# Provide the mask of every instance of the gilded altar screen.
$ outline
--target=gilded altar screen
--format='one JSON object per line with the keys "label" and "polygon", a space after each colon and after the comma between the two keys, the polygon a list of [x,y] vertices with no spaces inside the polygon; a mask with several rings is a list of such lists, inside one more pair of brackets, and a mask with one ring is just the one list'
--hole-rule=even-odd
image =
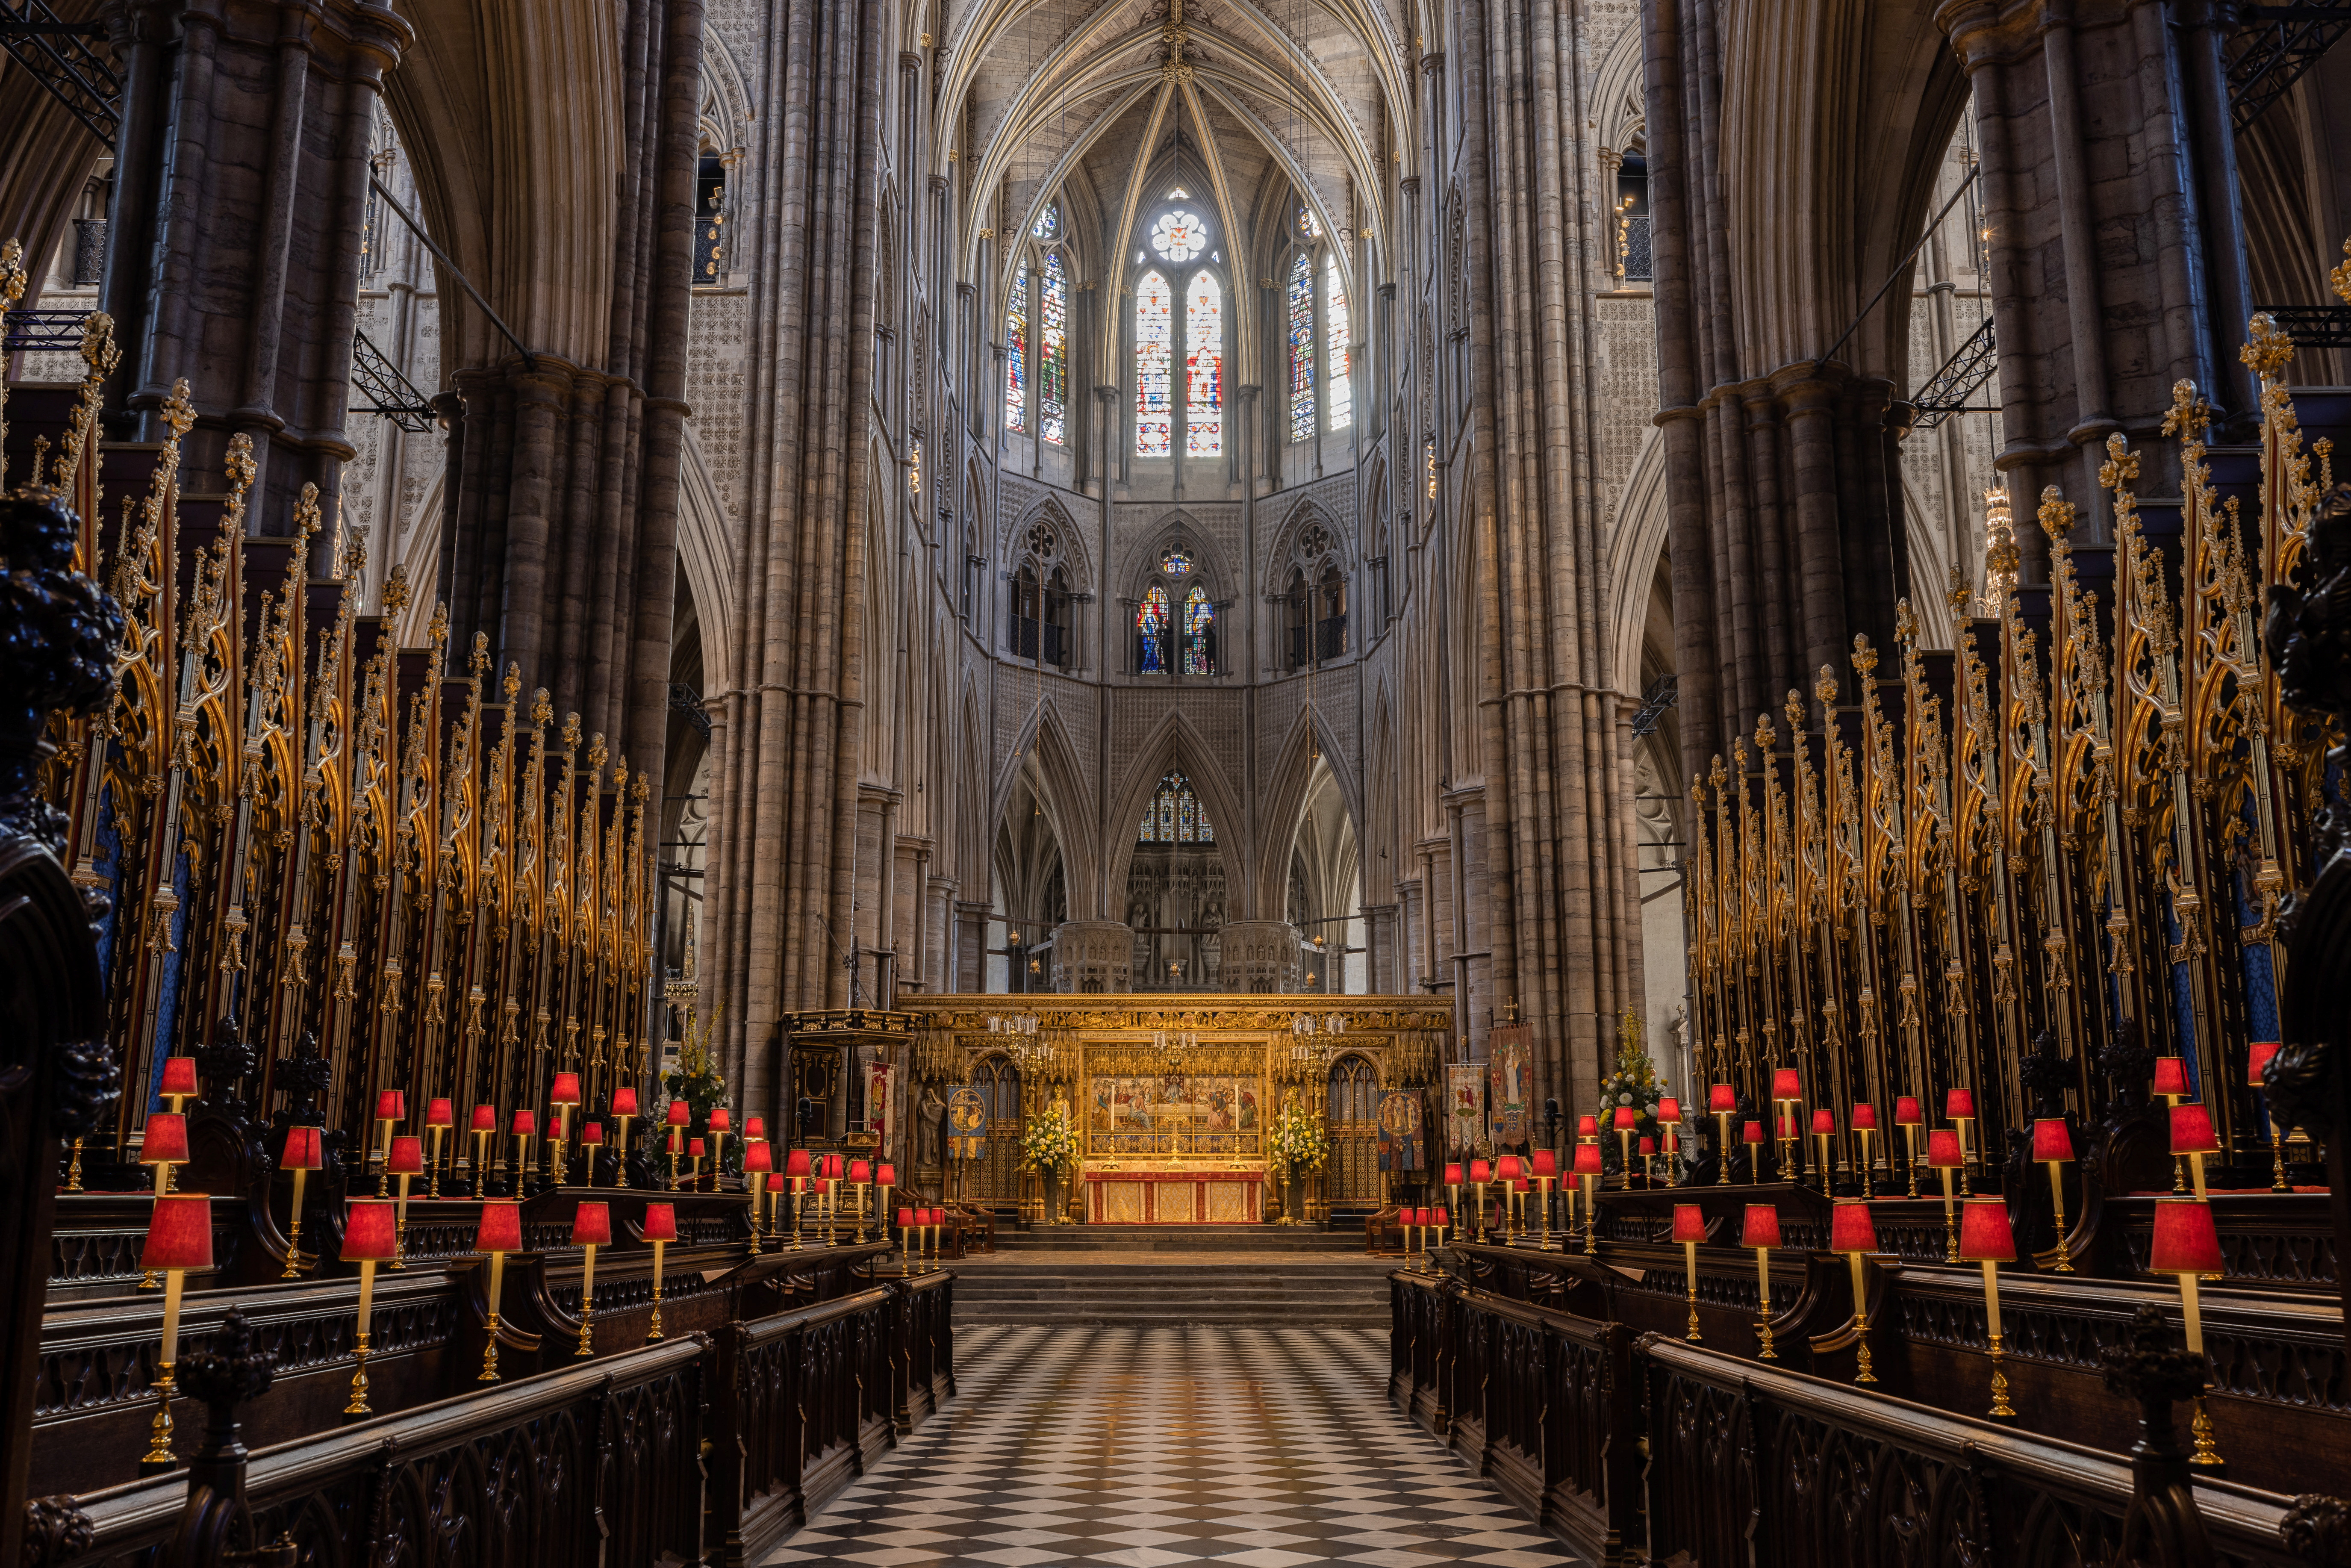
{"label": "gilded altar screen", "polygon": [[1088,1153],[1098,1155],[1255,1157],[1260,1154],[1262,1134],[1261,1091],[1256,1075],[1172,1073],[1152,1075],[1100,1074],[1093,1077],[1086,1125]]}

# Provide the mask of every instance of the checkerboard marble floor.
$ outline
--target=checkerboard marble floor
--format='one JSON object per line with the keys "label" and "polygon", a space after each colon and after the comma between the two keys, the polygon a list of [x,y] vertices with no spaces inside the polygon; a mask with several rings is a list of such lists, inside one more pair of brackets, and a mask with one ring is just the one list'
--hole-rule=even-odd
{"label": "checkerboard marble floor", "polygon": [[957,1333],[958,1397],[776,1550],[767,1563],[853,1563],[892,1568],[970,1563],[1020,1568],[1085,1564],[1150,1568],[1211,1563],[1259,1568],[1346,1563],[1396,1568],[1450,1563],[1541,1568],[1580,1562],[1384,1401],[1389,1354],[1384,1330],[1194,1325],[1165,1328],[979,1326]]}

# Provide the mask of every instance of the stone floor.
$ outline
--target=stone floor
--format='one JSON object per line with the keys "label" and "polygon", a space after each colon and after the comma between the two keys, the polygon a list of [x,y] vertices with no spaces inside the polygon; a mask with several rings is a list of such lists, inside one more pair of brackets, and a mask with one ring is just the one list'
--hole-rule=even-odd
{"label": "stone floor", "polygon": [[1164,1328],[981,1326],[957,1333],[958,1397],[771,1554],[768,1563],[994,1564],[1008,1568],[1089,1563],[1148,1568],[1213,1563],[1259,1568],[1347,1563],[1398,1568],[1453,1563],[1540,1568],[1579,1562],[1384,1401],[1388,1354],[1385,1331],[1204,1325]]}

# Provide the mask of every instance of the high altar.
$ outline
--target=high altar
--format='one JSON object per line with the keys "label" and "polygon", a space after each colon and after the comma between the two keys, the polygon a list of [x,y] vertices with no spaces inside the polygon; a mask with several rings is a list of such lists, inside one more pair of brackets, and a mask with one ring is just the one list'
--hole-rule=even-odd
{"label": "high altar", "polygon": [[[1023,1122],[1060,1105],[1066,1111],[1078,1143],[1076,1180],[1063,1195],[1064,1217],[1107,1224],[1241,1224],[1268,1219],[1267,1186],[1278,1179],[1267,1145],[1281,1107],[1290,1098],[1320,1117],[1332,1061],[1352,1051],[1369,1061],[1385,1086],[1425,1083],[1453,1016],[1450,1001],[1420,996],[987,995],[907,998],[926,1071],[987,1082],[993,1063],[1008,1063],[1019,1071],[1019,1110]],[[1022,1180],[1023,1207],[1043,1218],[1042,1183]],[[1313,1019],[1313,1033],[1300,1032],[1300,1019]]]}

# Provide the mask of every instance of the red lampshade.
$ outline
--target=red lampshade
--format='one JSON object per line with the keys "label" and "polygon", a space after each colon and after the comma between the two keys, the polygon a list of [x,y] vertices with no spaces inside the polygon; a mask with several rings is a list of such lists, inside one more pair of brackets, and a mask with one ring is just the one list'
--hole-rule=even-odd
{"label": "red lampshade", "polygon": [[154,1200],[150,1228],[140,1260],[145,1270],[206,1270],[214,1266],[212,1222],[208,1195],[183,1194],[161,1197]]}
{"label": "red lampshade", "polygon": [[579,1074],[575,1072],[559,1072],[554,1075],[549,1092],[550,1104],[560,1106],[578,1105],[580,1102],[580,1086]]}
{"label": "red lampshade", "polygon": [[1435,1210],[1435,1224],[1442,1228],[1450,1225],[1448,1207],[1444,1206],[1438,1206]]}
{"label": "red lampshade", "polygon": [[858,1159],[850,1163],[848,1179],[852,1184],[862,1185],[871,1181],[871,1166],[868,1161],[863,1159]]}
{"label": "red lampshade", "polygon": [[1750,1204],[1745,1207],[1740,1245],[1749,1249],[1777,1248],[1782,1245],[1779,1217],[1774,1205]]}
{"label": "red lampshade", "polygon": [[649,1241],[674,1242],[677,1239],[674,1205],[668,1203],[653,1203],[646,1206],[643,1225],[643,1239]]}
{"label": "red lampshade", "polygon": [[893,1186],[898,1184],[894,1166],[887,1162],[877,1166],[873,1180],[878,1186]]}
{"label": "red lampshade", "polygon": [[1596,1136],[1598,1133],[1596,1116],[1585,1113],[1579,1118],[1578,1128],[1578,1137],[1588,1137]]}
{"label": "red lampshade", "polygon": [[1637,1126],[1638,1113],[1634,1108],[1620,1105],[1614,1113],[1613,1129],[1620,1132],[1632,1131]]}
{"label": "red lampshade", "polygon": [[418,1135],[394,1136],[388,1155],[385,1169],[390,1176],[422,1176],[425,1169],[422,1137]]}
{"label": "red lampshade", "polygon": [[1667,1096],[1660,1099],[1656,1113],[1656,1120],[1662,1124],[1677,1124],[1682,1118],[1682,1111],[1677,1098]]}
{"label": "red lampshade", "polygon": [[1955,1121],[1963,1118],[1973,1118],[1976,1113],[1972,1092],[1965,1089],[1952,1089],[1947,1092],[1946,1106],[1946,1118]]}
{"label": "red lampshade", "polygon": [[1871,1210],[1866,1201],[1858,1199],[1848,1200],[1839,1199],[1833,1211],[1831,1249],[1841,1252],[1874,1252],[1878,1249]]}
{"label": "red lampshade", "polygon": [[900,1207],[897,1211],[896,1224],[903,1229],[912,1228],[915,1222],[914,1217],[915,1210],[911,1207]]}
{"label": "red lampshade", "polygon": [[612,1234],[608,1202],[599,1201],[581,1201],[576,1209],[570,1239],[574,1246],[604,1246],[612,1244]]}
{"label": "red lampshade", "polygon": [[754,1115],[748,1118],[743,1130],[743,1134],[747,1141],[763,1140],[767,1137],[763,1117]]}
{"label": "red lampshade", "polygon": [[771,1145],[763,1140],[747,1145],[743,1158],[744,1168],[747,1174],[753,1172],[770,1173],[774,1169]]}
{"label": "red lampshade", "polygon": [[716,1133],[732,1132],[731,1113],[726,1106],[717,1106],[713,1108],[709,1113],[707,1124],[709,1131]]}
{"label": "red lampshade", "polygon": [[2222,1261],[2213,1218],[2208,1202],[2192,1198],[2161,1198],[2157,1201],[2149,1267],[2153,1272],[2180,1274],[2204,1274],[2222,1272]]}
{"label": "red lampshade", "polygon": [[825,1156],[824,1163],[824,1177],[830,1181],[838,1181],[843,1179],[843,1156],[838,1154],[831,1154]]}
{"label": "red lampshade", "polygon": [[1470,1163],[1469,1181],[1473,1184],[1484,1184],[1491,1179],[1491,1166],[1489,1161],[1482,1159],[1473,1159]]}
{"label": "red lampshade", "polygon": [[1836,1122],[1834,1111],[1826,1107],[1814,1110],[1812,1124],[1812,1131],[1814,1135],[1834,1135],[1837,1131]]}
{"label": "red lampshade", "polygon": [[2247,1083],[2254,1088],[2264,1088],[2263,1072],[2268,1063],[2281,1050],[2281,1041],[2252,1041],[2250,1046]]}
{"label": "red lampshade", "polygon": [[1525,1194],[1531,1190],[1531,1183],[1529,1179],[1522,1177],[1508,1184],[1512,1190],[1520,1194]]}
{"label": "red lampshade", "polygon": [[1733,1086],[1726,1083],[1717,1083],[1709,1089],[1708,1109],[1710,1113],[1735,1113],[1737,1109],[1737,1095]]}
{"label": "red lampshade", "polygon": [[397,1089],[389,1089],[379,1092],[375,1120],[398,1122],[405,1118],[404,1092]]}
{"label": "red lampshade", "polygon": [[168,1096],[192,1096],[198,1093],[195,1059],[186,1056],[172,1056],[165,1058],[157,1092]]}
{"label": "red lampshade", "polygon": [[2033,1160],[2038,1163],[2073,1161],[2075,1156],[2068,1125],[2062,1118],[2043,1118],[2035,1121],[2033,1131]]}
{"label": "red lampshade", "polygon": [[318,1170],[323,1167],[322,1129],[312,1126],[294,1126],[287,1129],[281,1166],[287,1170]]}
{"label": "red lampshade", "polygon": [[1923,1125],[1924,1118],[1921,1104],[1917,1098],[1909,1096],[1898,1096],[1896,1104],[1894,1119],[1896,1125]]}
{"label": "red lampshade", "polygon": [[161,1112],[151,1113],[147,1119],[141,1155],[141,1164],[184,1164],[189,1158],[186,1117],[182,1113]]}
{"label": "red lampshade", "polygon": [[522,1205],[510,1198],[494,1198],[482,1206],[482,1224],[474,1233],[474,1250],[477,1252],[518,1252],[522,1250]]}
{"label": "red lampshade", "polygon": [[1445,1182],[1450,1186],[1461,1185],[1463,1177],[1462,1166],[1458,1163],[1447,1163],[1445,1168]]}
{"label": "red lampshade", "polygon": [[1550,1149],[1540,1149],[1531,1154],[1532,1174],[1538,1178],[1549,1178],[1556,1176],[1558,1168],[1556,1154]]}
{"label": "red lampshade", "polygon": [[1962,1163],[1959,1157],[1959,1134],[1956,1127],[1938,1127],[1927,1134],[1927,1165],[1937,1170],[1958,1170]]}
{"label": "red lampshade", "polygon": [[786,1172],[789,1177],[805,1178],[811,1175],[811,1163],[810,1152],[803,1148],[794,1148],[788,1152]]}
{"label": "red lampshade", "polygon": [[386,1262],[393,1260],[398,1253],[395,1204],[388,1200],[360,1199],[350,1203],[340,1257],[346,1262]]}
{"label": "red lampshade", "polygon": [[1795,1120],[1792,1115],[1783,1111],[1776,1116],[1776,1136],[1782,1140],[1792,1139],[1797,1135]]}
{"label": "red lampshade", "polygon": [[1573,1172],[1579,1178],[1586,1176],[1598,1176],[1604,1174],[1604,1163],[1601,1148],[1595,1144],[1579,1145],[1575,1151]]}
{"label": "red lampshade", "polygon": [[2169,1112],[2171,1152],[2176,1155],[2217,1153],[2220,1147],[2212,1125],[2208,1107],[2200,1102],[2189,1101],[2171,1107]]}
{"label": "red lampshade", "polygon": [[603,1127],[600,1121],[589,1121],[582,1125],[580,1141],[586,1145],[600,1146],[604,1143]]}
{"label": "red lampshade", "polygon": [[475,1133],[495,1134],[496,1129],[496,1112],[494,1104],[476,1104],[472,1111],[471,1130]]}
{"label": "red lampshade", "polygon": [[1879,1130],[1875,1106],[1867,1103],[1856,1103],[1853,1108],[1851,1119],[1852,1126],[1856,1132]]}
{"label": "red lampshade", "polygon": [[690,1103],[682,1099],[674,1099],[669,1102],[665,1116],[665,1124],[674,1127],[684,1127],[690,1124],[692,1113]]}
{"label": "red lampshade", "polygon": [[611,1112],[615,1117],[636,1118],[641,1114],[637,1092],[632,1086],[624,1085],[615,1089],[612,1096]]}
{"label": "red lampshade", "polygon": [[1706,1224],[1704,1211],[1700,1204],[1684,1203],[1674,1206],[1672,1240],[1677,1243],[1702,1242],[1706,1239]]}
{"label": "red lampshade", "polygon": [[1520,1177],[1520,1159],[1516,1154],[1506,1154],[1499,1156],[1497,1162],[1497,1178],[1506,1182],[1514,1182]]}
{"label": "red lampshade", "polygon": [[449,1128],[455,1125],[453,1103],[449,1098],[434,1098],[430,1101],[424,1119],[425,1126],[432,1127]]}
{"label": "red lampshade", "polygon": [[696,1158],[704,1157],[705,1151],[705,1139],[697,1137],[688,1140],[688,1157]]}
{"label": "red lampshade", "polygon": [[1750,1120],[1744,1124],[1743,1141],[1750,1145],[1759,1145],[1766,1142],[1761,1121]]}
{"label": "red lampshade", "polygon": [[2178,1056],[2163,1056],[2156,1058],[2152,1093],[2163,1096],[2185,1096],[2193,1092],[2188,1078],[2184,1058]]}
{"label": "red lampshade", "polygon": [[1653,1136],[1643,1136],[1638,1141],[1638,1152],[1645,1158],[1654,1155],[1656,1151],[1656,1139]]}
{"label": "red lampshade", "polygon": [[1802,1098],[1800,1075],[1797,1070],[1792,1068],[1782,1068],[1774,1070],[1772,1095],[1775,1100],[1799,1100]]}
{"label": "red lampshade", "polygon": [[1998,1197],[1970,1198],[1963,1205],[1959,1241],[1959,1258],[1966,1262],[2014,1262],[2017,1256],[2012,1230],[2004,1200]]}
{"label": "red lampshade", "polygon": [[514,1113],[511,1125],[511,1132],[515,1136],[527,1137],[536,1134],[535,1113],[528,1109],[517,1109]]}

